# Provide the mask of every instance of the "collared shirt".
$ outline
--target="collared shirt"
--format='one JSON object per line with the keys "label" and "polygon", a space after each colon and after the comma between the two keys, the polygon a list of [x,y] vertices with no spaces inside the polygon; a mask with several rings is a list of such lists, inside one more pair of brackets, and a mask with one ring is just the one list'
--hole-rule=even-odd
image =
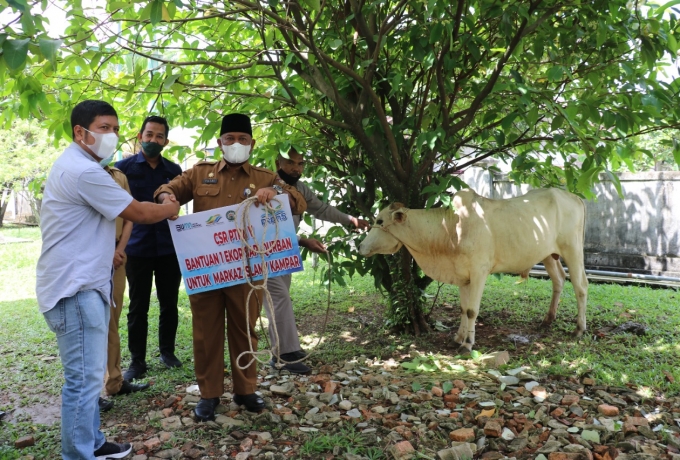
{"label": "collared shirt", "polygon": [[[156,168],[151,167],[141,151],[135,155],[115,163],[115,167],[120,169],[127,177],[132,195],[137,200],[141,202],[145,201],[152,202],[155,190],[162,185],[166,184],[176,177],[182,174],[181,166],[161,156]],[[139,257],[154,257],[174,254],[175,252],[170,233],[168,222],[164,220],[155,224],[134,224],[128,244],[125,251],[127,255]]]}
{"label": "collared shirt", "polygon": [[61,299],[71,297],[80,291],[97,290],[108,304],[111,298],[112,275],[116,217],[129,206],[133,198],[117,184],[98,162],[76,143],[71,143],[53,165],[46,181],[41,208],[41,222],[42,248],[37,267],[36,296],[41,313],[51,310]]}
{"label": "collared shirt", "polygon": [[172,193],[182,205],[194,199],[193,208],[195,212],[199,212],[225,206],[238,204],[255,194],[257,190],[274,185],[279,185],[288,193],[292,214],[300,215],[306,208],[306,202],[298,190],[279,179],[275,173],[266,169],[253,166],[247,163],[236,167],[228,165],[223,159],[217,162],[200,162],[166,185],[161,186],[154,194],[154,198],[161,193]]}

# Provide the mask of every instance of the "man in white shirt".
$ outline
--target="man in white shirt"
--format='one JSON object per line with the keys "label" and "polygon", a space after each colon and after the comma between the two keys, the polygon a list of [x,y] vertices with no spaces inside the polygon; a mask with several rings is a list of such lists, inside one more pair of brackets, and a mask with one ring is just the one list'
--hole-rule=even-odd
{"label": "man in white shirt", "polygon": [[72,142],[53,165],[46,182],[41,212],[42,251],[38,262],[36,292],[39,308],[51,330],[56,334],[65,380],[62,392],[62,457],[66,460],[119,459],[127,456],[132,449],[130,444],[108,443],[100,430],[99,395],[102,389],[107,360],[107,341],[110,313],[116,217],[141,223],[154,223],[177,215],[180,205],[169,197],[161,204],[138,202],[119,186],[103,168],[100,162],[110,160],[117,148],[119,126],[117,114],[111,105],[103,101],[86,100],[75,106],[71,114]]}

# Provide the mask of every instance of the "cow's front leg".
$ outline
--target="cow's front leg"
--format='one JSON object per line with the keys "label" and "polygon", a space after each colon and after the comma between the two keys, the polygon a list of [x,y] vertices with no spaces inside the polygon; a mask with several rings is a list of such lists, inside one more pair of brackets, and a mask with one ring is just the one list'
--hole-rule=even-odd
{"label": "cow's front leg", "polygon": [[461,347],[465,342],[468,336],[468,324],[466,312],[469,304],[469,284],[459,287],[459,291],[461,304],[461,313],[459,329],[454,337],[454,341],[456,346]]}
{"label": "cow's front leg", "polygon": [[469,283],[466,287],[465,292],[466,302],[463,302],[463,290],[461,287],[461,306],[462,310],[461,319],[461,328],[466,323],[466,335],[460,345],[459,351],[465,354],[470,353],[475,342],[475,324],[478,314],[482,295],[486,280],[486,275],[478,275],[471,278]]}

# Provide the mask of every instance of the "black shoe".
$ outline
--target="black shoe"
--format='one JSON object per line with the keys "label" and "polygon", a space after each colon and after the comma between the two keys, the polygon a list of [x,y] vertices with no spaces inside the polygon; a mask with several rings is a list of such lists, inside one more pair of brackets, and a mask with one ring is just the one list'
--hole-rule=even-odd
{"label": "black shoe", "polygon": [[[286,370],[292,373],[297,374],[305,375],[311,373],[311,368],[301,362],[296,363],[284,364],[280,370]],[[305,358],[299,355],[300,351],[296,352],[285,353],[280,356],[281,361],[288,361],[290,362],[299,360]],[[277,360],[274,356],[270,362],[270,366],[276,369]]]}
{"label": "black shoe", "polygon": [[115,443],[105,442],[101,447],[94,452],[95,460],[119,459],[123,458],[130,454],[132,450],[131,444],[127,443],[119,444]]}
{"label": "black shoe", "polygon": [[219,405],[220,401],[219,397],[215,398],[201,398],[194,410],[195,415],[197,420],[205,422],[206,421],[215,420],[215,408]]}
{"label": "black shoe", "polygon": [[150,384],[146,383],[142,384],[135,384],[130,382],[126,380],[123,380],[123,383],[118,393],[114,394],[113,396],[125,395],[144,390],[150,387]]}
{"label": "black shoe", "polygon": [[161,354],[160,357],[161,362],[168,368],[177,368],[182,367],[182,362],[172,353],[167,353],[165,354]]}
{"label": "black shoe", "polygon": [[288,354],[293,355],[295,356],[295,360],[303,359],[307,357],[308,355],[308,353],[304,350],[301,349],[290,353]]}
{"label": "black shoe", "polygon": [[234,394],[233,399],[234,403],[241,405],[245,405],[247,410],[251,412],[259,412],[265,408],[265,403],[263,399],[257,394],[253,393],[248,395],[242,395]]}
{"label": "black shoe", "polygon": [[130,381],[141,378],[147,371],[147,367],[145,361],[135,361],[133,360],[128,368],[125,372],[123,376],[124,380]]}
{"label": "black shoe", "polygon": [[110,410],[114,407],[114,402],[111,400],[109,400],[99,397],[98,404],[100,412],[106,412]]}

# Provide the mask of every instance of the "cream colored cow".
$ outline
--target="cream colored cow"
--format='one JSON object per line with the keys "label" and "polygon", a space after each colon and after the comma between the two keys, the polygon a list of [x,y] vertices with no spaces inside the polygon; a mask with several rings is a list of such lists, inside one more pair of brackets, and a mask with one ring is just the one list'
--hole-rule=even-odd
{"label": "cream colored cow", "polygon": [[459,286],[461,303],[461,323],[454,340],[470,352],[475,341],[475,324],[486,279],[491,273],[515,273],[526,277],[533,266],[542,261],[552,281],[553,294],[549,310],[541,325],[546,328],[555,320],[560,295],[567,277],[558,257],[563,258],[569,268],[578,306],[576,336],[580,337],[586,329],[587,280],[584,268],[583,250],[585,217],[585,206],[581,199],[570,193],[557,189],[530,190],[526,195],[505,200],[493,200],[485,198],[470,190],[459,191],[453,198],[453,210],[437,208],[426,210],[407,209],[400,203],[394,203],[380,212],[372,229],[360,246],[360,253],[365,256],[395,253],[404,245],[425,273],[435,280]]}

